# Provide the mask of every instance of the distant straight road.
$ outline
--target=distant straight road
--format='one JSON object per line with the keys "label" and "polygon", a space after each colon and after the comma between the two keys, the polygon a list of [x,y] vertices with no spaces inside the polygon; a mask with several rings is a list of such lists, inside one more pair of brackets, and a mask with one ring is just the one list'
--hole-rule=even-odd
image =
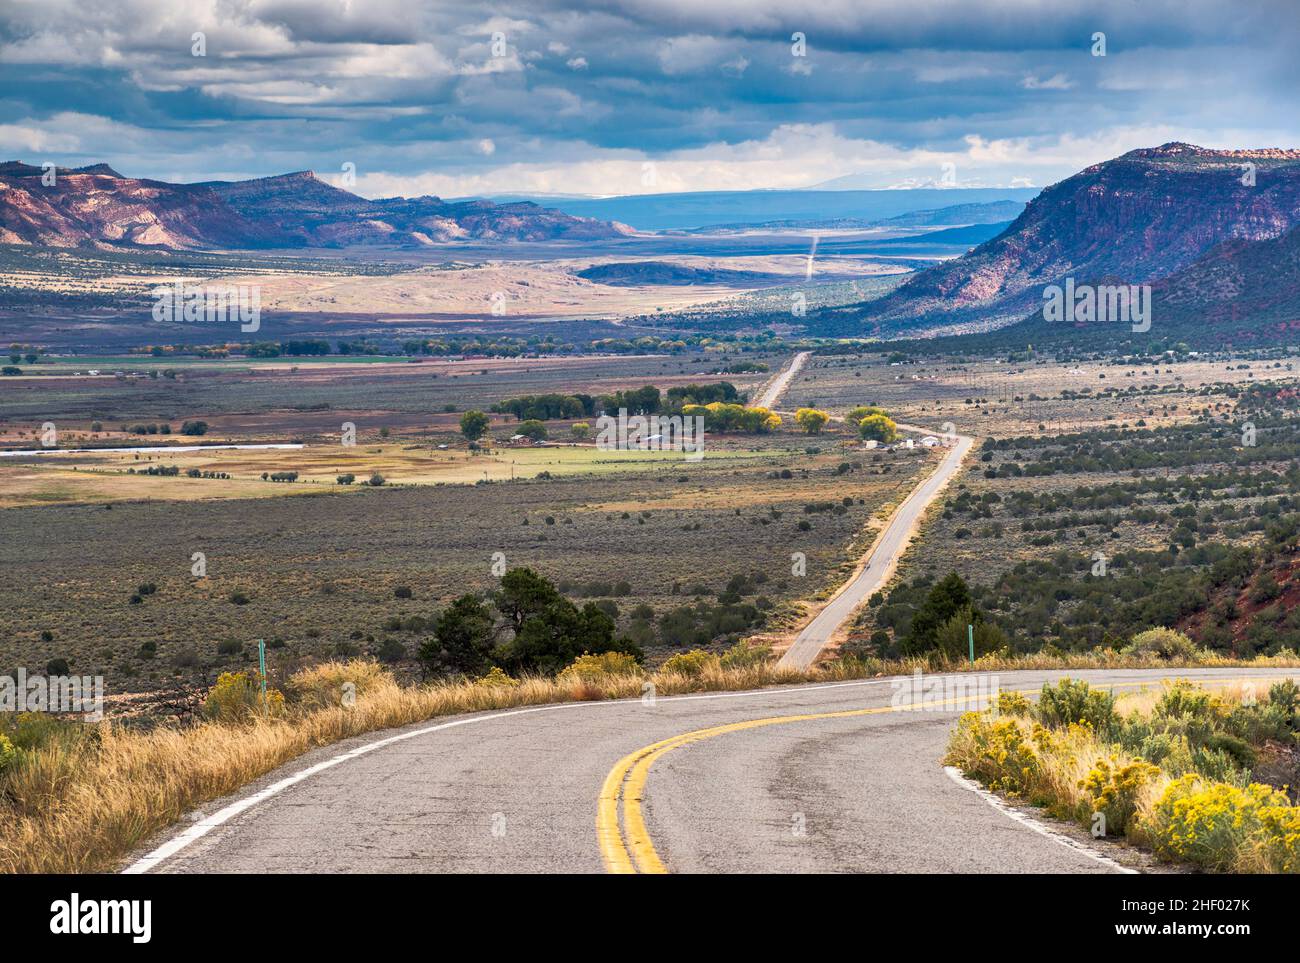
{"label": "distant straight road", "polygon": [[792,379],[804,365],[812,352],[803,351],[795,354],[788,365],[771,381],[757,399],[751,403],[751,407],[774,408]]}
{"label": "distant straight road", "polygon": [[[975,440],[965,436],[946,435],[945,442],[951,446],[937,468],[901,504],[860,564],[860,570],[840,588],[830,601],[800,633],[778,662],[781,666],[799,669],[807,669],[826,647],[837,631],[870,596],[888,581],[927,507],[961,468],[962,463]],[[775,408],[794,377],[804,366],[812,352],[804,351],[795,354],[787,366],[771,381],[753,404],[757,407]],[[922,427],[899,425],[906,430],[926,435],[930,430]]]}
{"label": "distant straight road", "polygon": [[960,469],[964,458],[974,443],[973,437],[957,436],[940,463],[925,481],[912,491],[895,512],[885,529],[878,536],[858,573],[845,583],[831,600],[798,636],[779,661],[782,666],[804,669],[811,665],[843,623],[877,590],[888,581],[928,506]]}

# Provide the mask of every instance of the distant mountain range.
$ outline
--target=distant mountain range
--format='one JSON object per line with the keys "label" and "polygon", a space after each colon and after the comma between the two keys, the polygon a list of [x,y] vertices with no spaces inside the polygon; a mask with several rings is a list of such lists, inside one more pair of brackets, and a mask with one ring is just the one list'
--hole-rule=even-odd
{"label": "distant mountain range", "polygon": [[[817,183],[805,189],[820,191],[853,191],[895,189],[901,190],[927,188],[957,192],[972,189],[997,189],[998,185],[989,183],[987,179],[963,177],[960,183],[946,179],[943,171],[937,167],[929,174],[920,174],[915,166],[884,172],[848,174]],[[955,179],[956,171],[954,167],[949,173]]]}
{"label": "distant mountain range", "polygon": [[1300,241],[1293,231],[1300,223],[1300,150],[1210,150],[1183,143],[1172,143],[1134,151],[1085,170],[1044,190],[1006,230],[962,256],[923,271],[879,300],[826,311],[818,321],[822,328],[884,335],[1012,323],[1042,309],[1044,287],[1073,277],[1077,284],[1152,284],[1157,323],[1162,310],[1186,323],[1199,316],[1209,321],[1236,312],[1265,310],[1300,318],[1300,270],[1296,259]]}
{"label": "distant mountain range", "polygon": [[845,217],[838,214],[814,219],[782,219],[753,223],[736,223],[708,225],[692,230],[696,233],[736,231],[773,231],[852,230],[861,229],[966,226],[982,224],[1009,223],[1023,211],[1026,205],[1022,200],[1000,200],[988,202],[952,205],[936,209],[913,210],[888,218]]}
{"label": "distant mountain range", "polygon": [[329,248],[363,245],[418,247],[458,241],[580,241],[616,238],[631,232],[623,225],[568,214],[527,202],[496,204],[486,201],[447,202],[435,197],[367,199],[325,183],[309,170],[247,181],[180,184],[124,177],[105,164],[55,171],[54,184],[45,186],[42,168],[15,161],[0,164],[0,243],[66,247],[87,244],[144,246],[180,249]]}
{"label": "distant mountain range", "polygon": [[[821,224],[831,218],[852,220],[855,226],[879,224],[883,220],[917,212],[1009,201],[1022,205],[1038,194],[1037,188],[950,188],[842,191],[793,190],[708,191],[599,197],[570,197],[555,195],[499,195],[488,198],[496,202],[530,200],[575,215],[629,224],[641,231],[694,231],[722,226],[732,229],[751,227],[763,228],[783,223],[799,226]],[[1007,220],[1019,213],[1019,208],[992,220]],[[947,224],[977,223],[958,219]]]}

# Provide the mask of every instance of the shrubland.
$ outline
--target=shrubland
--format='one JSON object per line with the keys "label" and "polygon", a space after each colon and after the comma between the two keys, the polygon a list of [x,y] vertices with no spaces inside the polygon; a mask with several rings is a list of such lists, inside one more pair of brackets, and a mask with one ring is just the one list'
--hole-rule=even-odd
{"label": "shrubland", "polygon": [[995,791],[1046,809],[1052,815],[1088,826],[1094,836],[1124,837],[1166,859],[1189,863],[1213,872],[1300,872],[1300,808],[1295,790],[1300,772],[1300,689],[1289,679],[1272,683],[1263,695],[1251,681],[1228,684],[1218,692],[1182,680],[1164,684],[1159,690],[1125,698],[1071,679],[1044,686],[1035,705],[1016,692],[1004,692],[990,710],[964,714],[950,740],[947,761]]}

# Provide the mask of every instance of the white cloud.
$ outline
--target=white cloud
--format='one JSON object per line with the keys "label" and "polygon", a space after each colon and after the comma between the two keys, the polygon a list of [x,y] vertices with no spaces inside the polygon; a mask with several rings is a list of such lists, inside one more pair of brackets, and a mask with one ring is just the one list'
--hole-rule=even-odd
{"label": "white cloud", "polygon": [[1021,87],[1032,90],[1067,90],[1072,88],[1076,85],[1063,73],[1057,73],[1045,80],[1041,80],[1032,74],[1026,75],[1021,82]]}
{"label": "white cloud", "polygon": [[350,78],[381,77],[392,79],[420,79],[448,76],[454,73],[455,69],[449,60],[431,44],[422,43],[409,45],[367,45],[345,57],[334,67],[333,72]]}
{"label": "white cloud", "polygon": [[[942,163],[956,164],[960,183],[1050,182],[1129,148],[1180,139],[1212,146],[1292,146],[1300,140],[1293,52],[1300,19],[1229,11],[1204,0],[1005,0],[997,17],[970,0],[914,0],[893,6],[845,0],[499,0],[488,8],[435,0],[190,0],[179,9],[174,0],[23,0],[0,5],[0,64],[33,82],[9,86],[0,139],[12,154],[45,154],[62,164],[104,160],[133,173],[243,176],[314,166],[346,151],[393,183],[435,181],[438,193],[529,190],[642,191],[640,163],[657,161],[660,190],[800,186],[859,173],[874,186],[937,181]],[[1087,50],[1093,17],[1105,14],[1110,56],[1093,59]],[[88,91],[67,94],[65,114],[48,116],[50,91]],[[790,34],[806,33],[808,57],[791,57]],[[206,33],[208,56],[189,55],[193,31]],[[496,32],[505,34],[506,56],[492,57]],[[1038,110],[1044,96],[1061,102],[1058,110]],[[117,121],[92,116],[112,103]]]}
{"label": "white cloud", "polygon": [[490,37],[497,33],[505,34],[508,42],[514,43],[515,37],[526,34],[537,29],[532,22],[522,19],[514,19],[507,16],[493,16],[486,21],[478,24],[465,25],[458,28],[458,32],[463,35]]}
{"label": "white cloud", "polygon": [[290,105],[308,105],[334,102],[340,100],[340,91],[336,88],[304,81],[273,81],[260,83],[250,83],[230,82],[201,85],[201,91],[210,96],[229,96],[245,98],[271,104]]}
{"label": "white cloud", "polygon": [[739,56],[732,60],[722,64],[722,70],[726,73],[739,77],[743,75],[750,65],[751,61],[743,56]]}
{"label": "white cloud", "polygon": [[0,124],[0,152],[16,160],[23,152],[44,151],[63,153],[74,153],[97,149],[101,143],[115,143],[121,150],[129,150],[148,137],[147,132],[100,116],[71,112],[62,112],[45,119],[28,118],[13,124]]}
{"label": "white cloud", "polygon": [[9,124],[0,124],[0,148],[6,155],[15,157],[35,152],[51,151],[66,152],[76,151],[80,145],[79,139],[72,133],[44,130],[33,126]]}
{"label": "white cloud", "polygon": [[669,76],[687,75],[714,71],[733,54],[734,46],[730,43],[713,36],[687,35],[666,39],[659,45],[657,56],[664,73]]}
{"label": "white cloud", "polygon": [[[958,149],[903,148],[873,140],[844,137],[830,124],[780,126],[762,139],[651,154],[643,151],[602,149],[588,144],[552,151],[555,156],[547,160],[508,163],[488,170],[407,175],[381,171],[360,179],[357,189],[368,196],[433,193],[444,196],[509,193],[571,193],[612,194],[770,188],[802,188],[850,175],[859,175],[862,187],[943,187],[944,165],[953,164],[958,172],[957,186],[1029,186],[1053,182],[1092,164],[1131,149],[1176,139],[1173,131],[1160,128],[1135,128],[1084,139],[1075,136],[989,140],[970,134]],[[652,189],[642,183],[643,163],[653,160],[657,176]]]}

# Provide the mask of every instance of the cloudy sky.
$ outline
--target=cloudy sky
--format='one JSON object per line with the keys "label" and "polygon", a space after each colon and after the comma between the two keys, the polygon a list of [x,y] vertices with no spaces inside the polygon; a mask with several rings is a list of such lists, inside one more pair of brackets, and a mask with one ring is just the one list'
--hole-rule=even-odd
{"label": "cloudy sky", "polygon": [[1042,186],[1129,149],[1180,140],[1216,147],[1300,146],[1300,20],[1291,0],[1228,3],[1194,0],[611,0],[474,3],[360,0],[6,0],[0,6],[0,157],[73,166],[106,160],[124,174],[182,181],[259,176],[309,168],[339,183],[350,163],[361,194],[618,193],[805,187],[844,177],[854,186]]}

